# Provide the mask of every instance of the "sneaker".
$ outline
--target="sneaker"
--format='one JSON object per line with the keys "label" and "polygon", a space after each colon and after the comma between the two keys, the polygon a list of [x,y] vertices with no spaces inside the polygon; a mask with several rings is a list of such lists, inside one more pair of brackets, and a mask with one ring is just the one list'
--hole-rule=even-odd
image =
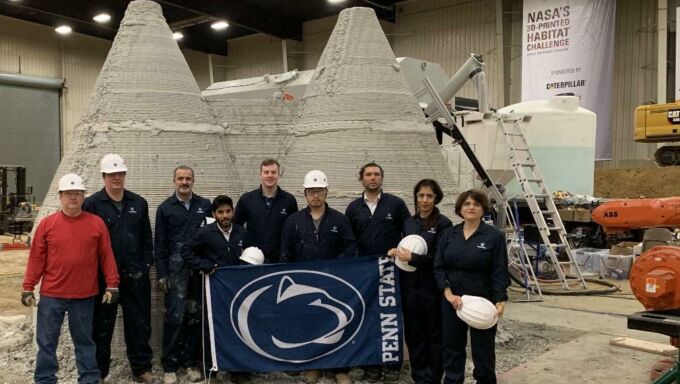
{"label": "sneaker", "polygon": [[199,382],[203,380],[203,375],[198,369],[194,368],[187,368],[186,370],[186,374],[190,382]]}
{"label": "sneaker", "polygon": [[352,384],[352,381],[347,373],[336,373],[335,375],[335,379],[337,384]]}
{"label": "sneaker", "polygon": [[135,377],[135,381],[138,383],[152,384],[155,383],[155,379],[154,375],[150,372],[144,372],[144,373],[140,375]]}
{"label": "sneaker", "polygon": [[178,381],[177,376],[175,372],[165,372],[163,378],[163,384],[177,384]]}
{"label": "sneaker", "polygon": [[305,384],[314,384],[318,383],[321,377],[321,372],[318,370],[313,370],[309,371],[306,371],[302,373],[303,379]]}

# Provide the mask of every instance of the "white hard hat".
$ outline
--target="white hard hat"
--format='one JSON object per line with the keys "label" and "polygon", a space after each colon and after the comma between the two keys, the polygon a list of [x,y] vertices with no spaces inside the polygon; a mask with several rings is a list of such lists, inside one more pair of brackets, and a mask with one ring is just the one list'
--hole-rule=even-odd
{"label": "white hard hat", "polygon": [[[421,236],[417,235],[408,235],[402,239],[398,245],[398,247],[420,255],[425,255],[428,251],[428,247],[426,241]],[[412,266],[405,261],[402,261],[399,257],[395,257],[395,263],[397,267],[403,270],[408,272],[412,272],[416,270],[416,267]]]}
{"label": "white hard hat", "polygon": [[328,188],[328,183],[326,175],[322,171],[316,170],[312,170],[305,175],[303,183],[303,188]]}
{"label": "white hard hat", "polygon": [[462,304],[462,308],[456,311],[457,316],[471,327],[482,330],[488,329],[494,326],[498,320],[497,310],[493,303],[482,297],[466,295],[461,296]]}
{"label": "white hard hat", "polygon": [[260,265],[264,263],[264,254],[259,248],[255,247],[248,247],[241,253],[240,259],[250,264],[255,265]]}
{"label": "white hard hat", "polygon": [[101,159],[100,164],[100,172],[106,174],[122,172],[127,172],[128,170],[122,157],[116,154],[107,154]]}
{"label": "white hard hat", "polygon": [[69,173],[61,177],[58,183],[58,190],[59,192],[72,190],[76,190],[85,191],[86,188],[82,179],[79,175],[73,173]]}

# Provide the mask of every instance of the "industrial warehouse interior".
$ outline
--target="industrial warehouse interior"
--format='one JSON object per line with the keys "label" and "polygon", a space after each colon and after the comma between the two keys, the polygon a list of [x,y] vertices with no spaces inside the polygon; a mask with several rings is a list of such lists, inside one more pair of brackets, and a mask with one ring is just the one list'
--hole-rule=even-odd
{"label": "industrial warehouse interior", "polygon": [[419,383],[680,383],[680,38],[680,0],[0,0],[0,383]]}

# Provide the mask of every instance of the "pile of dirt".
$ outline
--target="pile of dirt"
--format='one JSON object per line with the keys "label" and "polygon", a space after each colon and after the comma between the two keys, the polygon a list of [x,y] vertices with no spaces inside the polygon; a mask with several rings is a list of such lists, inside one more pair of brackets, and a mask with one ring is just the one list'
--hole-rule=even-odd
{"label": "pile of dirt", "polygon": [[594,193],[596,197],[605,198],[638,198],[642,197],[653,198],[680,196],[680,167],[668,167],[664,168],[648,168],[620,169],[595,169]]}

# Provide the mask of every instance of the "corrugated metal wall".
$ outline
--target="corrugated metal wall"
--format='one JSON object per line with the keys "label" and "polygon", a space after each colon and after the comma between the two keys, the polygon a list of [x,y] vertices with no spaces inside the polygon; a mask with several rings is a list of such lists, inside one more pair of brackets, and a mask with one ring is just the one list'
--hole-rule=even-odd
{"label": "corrugated metal wall", "polygon": [[[504,0],[504,28],[505,62],[508,67],[504,77],[496,35],[496,0],[415,0],[397,4],[396,24],[381,22],[397,56],[411,56],[437,62],[451,75],[467,58],[470,52],[485,54],[491,105],[498,106],[519,101],[521,81],[521,22],[522,0]],[[50,77],[65,77],[68,89],[64,92],[62,117],[65,142],[86,105],[101,65],[111,42],[75,34],[61,39],[51,28],[0,16],[0,71]],[[615,99],[612,161],[598,162],[599,167],[613,168],[651,165],[648,160],[656,149],[655,145],[632,142],[633,112],[635,106],[656,98],[657,49],[656,14],[657,0],[617,0],[616,17]],[[281,40],[263,35],[228,41],[231,56],[226,58],[213,55],[215,81],[282,72],[283,67]],[[336,16],[303,23],[303,42],[287,41],[288,69],[314,69],[336,21]],[[209,66],[206,54],[187,51],[185,55],[202,89],[209,84]],[[461,94],[468,97],[476,95],[471,84],[467,84]]]}
{"label": "corrugated metal wall", "polygon": [[[397,15],[393,39],[393,48],[397,56],[408,56],[438,63],[451,76],[469,57],[470,53],[483,54],[486,64],[485,70],[488,84],[490,105],[494,107],[503,106],[503,90],[502,49],[497,49],[496,32],[496,0],[432,0],[408,2],[397,5]],[[460,96],[476,98],[476,92],[472,83],[468,81],[459,94]]]}
{"label": "corrugated metal wall", "polygon": [[612,139],[612,161],[597,162],[597,167],[608,168],[619,168],[653,166],[651,161],[657,145],[633,142],[633,114],[636,106],[656,99],[657,91],[657,0],[617,0],[616,19],[614,86],[614,113]]}
{"label": "corrugated metal wall", "polygon": [[[72,132],[82,113],[86,109],[98,75],[111,45],[110,41],[74,33],[68,36],[60,36],[55,33],[53,28],[16,19],[0,16],[0,72],[12,73],[65,79],[65,88],[62,95],[62,154],[66,149]],[[208,54],[189,50],[182,50],[201,88],[209,86],[209,75]],[[214,62],[223,64],[226,57],[214,55]],[[225,80],[221,73],[214,77],[216,81]]]}

